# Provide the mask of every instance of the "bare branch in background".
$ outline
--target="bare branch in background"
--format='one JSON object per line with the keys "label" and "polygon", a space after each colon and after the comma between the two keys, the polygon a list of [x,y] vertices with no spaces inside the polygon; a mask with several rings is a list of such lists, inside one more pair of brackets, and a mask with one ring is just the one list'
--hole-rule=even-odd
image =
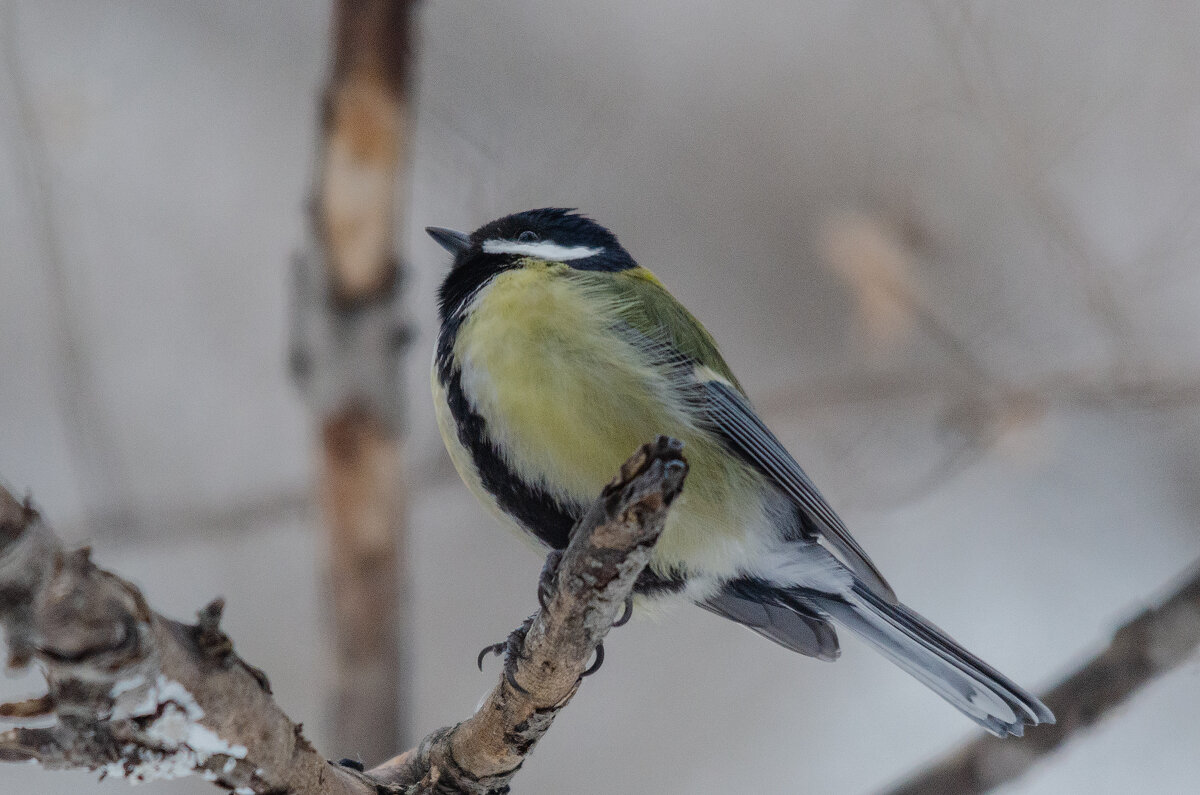
{"label": "bare branch in background", "polygon": [[1200,407],[1200,373],[1146,371],[1136,377],[1122,377],[1109,370],[1097,371],[1080,370],[1051,373],[1026,381],[1011,383],[999,394],[986,387],[955,381],[940,382],[903,373],[857,376],[819,384],[788,384],[757,396],[756,403],[769,420],[780,422],[834,409],[842,410],[853,404],[867,406],[906,402],[949,406],[939,418],[941,427],[952,432],[940,458],[925,469],[912,469],[903,488],[875,483],[871,489],[869,505],[875,510],[907,504],[937,489],[1009,437],[1010,432],[1035,427],[1053,406],[1111,409],[1127,408],[1157,411]]}
{"label": "bare branch in background", "polygon": [[17,3],[0,3],[0,81],[8,84],[0,103],[11,115],[15,133],[10,137],[16,148],[14,163],[18,168],[22,186],[21,204],[29,208],[30,228],[38,239],[41,271],[44,276],[49,304],[46,327],[54,354],[48,365],[56,383],[53,395],[78,472],[87,511],[112,515],[126,522],[133,514],[131,488],[112,421],[101,402],[97,366],[85,355],[86,341],[97,330],[88,323],[77,283],[63,253],[63,220],[55,192],[55,160],[47,146],[48,133],[39,115],[39,102],[46,99],[30,82],[21,48],[21,28]]}
{"label": "bare branch in background", "polygon": [[400,444],[406,429],[402,359],[410,334],[400,306],[402,271],[395,249],[394,228],[403,208],[396,207],[410,143],[408,112],[415,0],[336,0],[334,7],[332,68],[323,99],[320,158],[311,206],[311,248],[296,259],[291,360],[293,371],[321,428],[320,497],[326,521],[337,686],[333,701],[333,730],[343,752],[377,762],[404,741],[409,715],[410,668],[401,643],[409,612],[404,533],[406,505]]}
{"label": "bare branch in background", "polygon": [[588,662],[622,610],[650,556],[687,471],[679,443],[662,437],[638,450],[574,529],[568,547],[547,582],[547,602],[510,641],[513,652],[497,685],[470,719],[432,733],[417,747],[368,772],[326,761],[273,701],[265,674],[241,660],[218,625],[223,605],[219,599],[200,611],[197,625],[184,625],[151,612],[138,588],[91,563],[86,549],[68,554],[36,512],[0,487],[0,624],[6,632],[12,669],[37,663],[46,671],[47,694],[0,707],[0,718],[54,717],[49,728],[16,728],[0,734],[0,761],[35,761],[47,769],[91,769],[135,782],[199,775],[241,795],[395,795],[415,793],[470,793],[476,795],[504,792],[525,759],[578,688]]}
{"label": "bare branch in background", "polygon": [[1040,726],[1019,740],[1000,741],[992,737],[981,737],[894,788],[888,795],[922,795],[983,793],[1017,777],[1076,734],[1091,727],[1153,679],[1185,662],[1200,645],[1200,566],[1196,567],[1179,588],[1157,607],[1146,610],[1117,630],[1107,648],[1072,673],[1042,698],[1058,718],[1055,725]]}
{"label": "bare branch in background", "polygon": [[822,245],[823,259],[836,274],[846,281],[857,301],[857,319],[877,343],[896,343],[913,327],[917,327],[943,349],[964,375],[974,383],[1000,391],[1005,390],[1002,382],[974,353],[968,344],[943,321],[924,294],[914,264],[918,254],[899,226],[879,215],[859,213],[841,213],[828,217],[823,224]]}
{"label": "bare branch in background", "polygon": [[[953,374],[939,381],[903,373],[860,376],[822,385],[788,384],[758,398],[757,404],[772,420],[857,403],[884,403],[901,400],[939,400],[948,405],[939,423],[954,439],[940,462],[889,496],[878,488],[872,491],[872,507],[902,504],[924,496],[1018,430],[1036,426],[1053,404],[1108,408],[1127,406],[1157,410],[1200,405],[1200,375],[1143,364],[1136,368],[1125,366],[1119,357],[1100,371],[1054,372],[1020,380],[1011,379],[987,366],[972,350],[970,342],[945,323],[924,293],[915,264],[920,252],[902,226],[880,215],[847,212],[830,215],[823,223],[821,247],[824,262],[848,285],[856,301],[856,319],[877,345],[894,346],[916,328],[936,344],[955,366]],[[1092,286],[1104,284],[1099,275]]]}
{"label": "bare branch in background", "polygon": [[[1117,370],[1136,360],[1130,319],[1109,279],[1110,263],[1093,244],[1067,201],[1047,184],[1045,176],[1053,162],[1060,158],[1102,118],[1113,98],[1104,99],[1097,113],[1068,113],[1062,129],[1054,131],[1045,155],[1033,146],[1048,139],[1046,131],[1023,128],[1028,115],[1013,108],[988,41],[975,14],[978,9],[968,4],[928,2],[924,3],[934,31],[957,77],[961,102],[968,108],[981,133],[992,141],[998,155],[1006,161],[1009,175],[1030,209],[1029,220],[1042,228],[1047,246],[1061,253],[1064,264],[1072,270],[1095,323],[1101,329]],[[979,63],[981,76],[972,66]]]}
{"label": "bare branch in background", "polygon": [[[841,379],[826,384],[787,384],[765,393],[755,401],[769,417],[783,419],[800,417],[810,413],[852,404],[886,403],[899,400],[930,399],[941,396],[957,400],[947,421],[979,425],[1009,425],[1002,418],[1006,414],[1019,421],[1042,414],[1036,407],[1058,404],[1086,407],[1162,410],[1200,406],[1200,372],[1147,372],[1138,377],[1118,378],[1110,372],[1082,370],[1050,373],[1025,382],[1014,383],[1004,394],[985,401],[983,395],[963,394],[965,387],[956,383],[940,383],[904,374],[885,374]],[[995,438],[983,432],[980,438]]]}

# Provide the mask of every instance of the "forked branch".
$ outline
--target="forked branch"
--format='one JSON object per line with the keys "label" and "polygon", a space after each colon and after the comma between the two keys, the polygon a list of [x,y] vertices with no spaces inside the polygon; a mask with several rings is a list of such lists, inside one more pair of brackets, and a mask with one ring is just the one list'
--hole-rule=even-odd
{"label": "forked branch", "polygon": [[34,760],[49,769],[83,768],[140,781],[198,775],[243,795],[267,793],[385,795],[404,793],[504,793],[520,765],[577,689],[590,658],[621,612],[637,577],[645,567],[687,471],[679,443],[663,437],[636,452],[579,523],[555,573],[547,602],[531,619],[506,672],[474,715],[458,725],[433,732],[417,747],[366,773],[325,760],[304,738],[299,728],[274,703],[265,675],[236,656],[231,640],[218,628],[222,605],[219,599],[201,611],[196,625],[181,624],[152,612],[137,587],[92,564],[86,549],[68,553],[36,511],[0,488],[0,619],[10,647],[9,667],[24,668],[37,661],[46,672],[47,694],[0,708],[0,718],[55,717],[50,728],[17,728],[0,734],[0,761]]}

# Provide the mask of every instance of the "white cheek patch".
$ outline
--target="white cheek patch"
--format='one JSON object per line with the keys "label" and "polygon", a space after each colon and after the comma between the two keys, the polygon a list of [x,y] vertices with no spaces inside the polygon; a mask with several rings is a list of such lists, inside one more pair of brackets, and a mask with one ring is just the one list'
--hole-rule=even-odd
{"label": "white cheek patch", "polygon": [[563,262],[591,257],[603,252],[604,248],[595,248],[580,246],[566,247],[550,242],[541,241],[535,242],[521,242],[499,239],[492,239],[484,242],[481,249],[487,254],[515,254],[553,262]]}

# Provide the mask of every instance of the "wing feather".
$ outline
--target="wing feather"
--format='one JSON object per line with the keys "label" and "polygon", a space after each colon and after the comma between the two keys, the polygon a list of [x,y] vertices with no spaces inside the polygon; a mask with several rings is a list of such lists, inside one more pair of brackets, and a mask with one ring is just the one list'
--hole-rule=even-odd
{"label": "wing feather", "polygon": [[801,467],[754,412],[710,334],[649,272],[639,267],[601,279],[593,274],[573,274],[613,300],[615,326],[666,370],[700,423],[722,436],[730,449],[762,473],[799,507],[836,554],[881,598],[896,604],[895,593]]}
{"label": "wing feather", "polygon": [[[778,600],[784,593],[756,586],[751,593],[741,593],[737,587],[727,587],[721,592],[698,604],[706,609],[743,625],[789,650],[825,661],[837,660],[840,652],[836,631],[831,624],[814,611],[791,599],[786,605]],[[748,585],[744,580],[740,585]]]}
{"label": "wing feather", "polygon": [[752,409],[745,398],[731,385],[718,380],[704,381],[705,397],[704,406],[710,423],[745,460],[765,475],[815,522],[822,535],[850,568],[881,597],[893,603],[898,602],[894,591],[804,471]]}

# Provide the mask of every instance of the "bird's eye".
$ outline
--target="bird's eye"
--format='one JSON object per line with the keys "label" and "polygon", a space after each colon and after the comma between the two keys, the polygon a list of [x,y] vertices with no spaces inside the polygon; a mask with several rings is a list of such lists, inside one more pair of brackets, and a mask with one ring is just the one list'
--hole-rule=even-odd
{"label": "bird's eye", "polygon": [[524,243],[530,243],[539,241],[539,236],[531,230],[525,230],[518,235],[517,242]]}

